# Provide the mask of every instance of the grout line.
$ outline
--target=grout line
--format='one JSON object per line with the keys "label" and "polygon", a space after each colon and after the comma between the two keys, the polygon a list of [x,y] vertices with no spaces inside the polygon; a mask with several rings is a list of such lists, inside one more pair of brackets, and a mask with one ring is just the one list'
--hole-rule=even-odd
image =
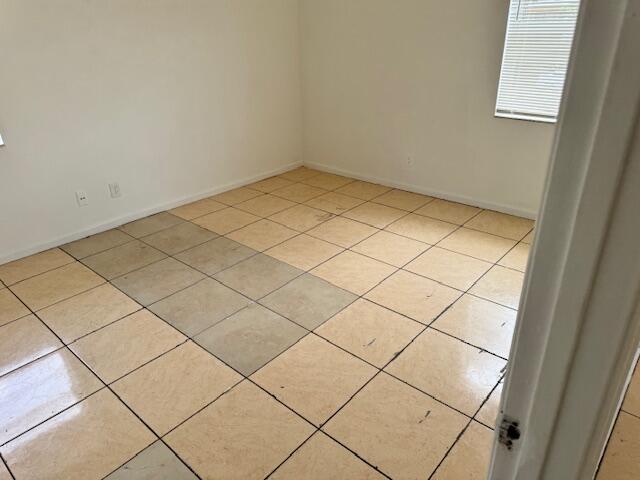
{"label": "grout line", "polygon": [[12,480],[15,480],[15,477],[12,472],[8,465],[7,461],[4,458],[0,452],[0,461],[5,467],[9,475]]}

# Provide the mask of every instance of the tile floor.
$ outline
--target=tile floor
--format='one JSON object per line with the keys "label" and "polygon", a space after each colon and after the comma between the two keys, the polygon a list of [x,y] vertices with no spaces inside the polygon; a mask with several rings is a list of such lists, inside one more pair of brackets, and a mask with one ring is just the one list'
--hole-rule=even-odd
{"label": "tile floor", "polygon": [[[532,221],[303,168],[164,212],[0,267],[0,478],[33,479],[259,479],[483,479],[488,465],[499,398],[533,229]],[[632,444],[624,441],[640,424],[637,389],[619,419],[608,456],[626,457]],[[600,475],[604,478],[618,467],[606,459]]]}

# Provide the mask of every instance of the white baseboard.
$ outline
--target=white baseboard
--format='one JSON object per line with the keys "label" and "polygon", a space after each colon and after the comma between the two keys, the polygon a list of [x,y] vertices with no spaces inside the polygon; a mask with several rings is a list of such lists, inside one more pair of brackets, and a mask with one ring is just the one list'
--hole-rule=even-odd
{"label": "white baseboard", "polygon": [[22,249],[0,255],[0,265],[30,255],[74,241],[124,224],[156,213],[174,208],[204,198],[252,183],[284,172],[302,165],[302,162],[298,161],[260,174],[245,178],[192,195],[185,196],[171,201],[129,214],[108,220],[81,230],[44,242],[34,244]]}
{"label": "white baseboard", "polygon": [[397,182],[386,178],[376,177],[334,167],[329,165],[312,162],[303,162],[304,165],[310,168],[354,178],[365,181],[381,184],[387,186],[443,199],[509,214],[535,220],[537,217],[538,212],[529,210],[477,199],[454,193],[435,190],[416,185]]}

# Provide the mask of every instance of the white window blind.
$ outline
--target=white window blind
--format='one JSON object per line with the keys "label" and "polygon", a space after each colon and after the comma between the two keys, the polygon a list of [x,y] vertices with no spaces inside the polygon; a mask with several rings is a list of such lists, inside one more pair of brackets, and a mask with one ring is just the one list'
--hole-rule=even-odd
{"label": "white window blind", "polygon": [[496,106],[495,116],[551,122],[555,122],[558,114],[579,7],[579,0],[511,0],[509,9],[506,36]]}

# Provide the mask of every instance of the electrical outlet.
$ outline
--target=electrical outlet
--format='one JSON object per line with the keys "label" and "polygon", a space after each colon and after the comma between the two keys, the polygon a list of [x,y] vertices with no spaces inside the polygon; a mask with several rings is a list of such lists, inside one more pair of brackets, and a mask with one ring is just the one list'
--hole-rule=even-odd
{"label": "electrical outlet", "polygon": [[77,191],[76,192],[76,199],[79,206],[84,206],[88,205],[88,198],[86,192],[83,190],[79,190]]}
{"label": "electrical outlet", "polygon": [[109,189],[111,198],[116,198],[121,196],[121,190],[119,184],[116,182],[112,183],[109,183]]}

